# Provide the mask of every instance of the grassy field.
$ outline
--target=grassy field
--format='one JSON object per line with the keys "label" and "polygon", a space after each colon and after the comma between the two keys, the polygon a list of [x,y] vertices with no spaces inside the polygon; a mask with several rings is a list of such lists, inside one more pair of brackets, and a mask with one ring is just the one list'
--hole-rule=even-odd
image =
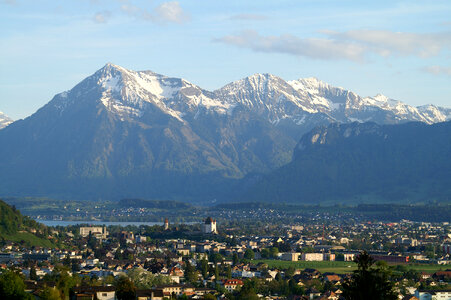
{"label": "grassy field", "polygon": [[417,264],[411,263],[413,264],[408,264],[404,265],[409,269],[413,269],[420,272],[425,272],[431,274],[441,270],[444,270],[451,269],[451,267],[450,265],[446,266],[447,265],[428,264]]}
{"label": "grassy field", "polygon": [[8,241],[17,242],[21,242],[23,241],[26,245],[31,246],[38,246],[43,247],[52,248],[55,246],[54,245],[51,241],[46,239],[40,238],[30,233],[26,232],[17,232],[19,233],[8,235],[0,235],[4,240]]}
{"label": "grassy field", "polygon": [[261,262],[265,263],[270,267],[274,267],[278,268],[285,269],[291,266],[298,269],[313,268],[318,270],[323,273],[326,272],[332,272],[341,274],[345,273],[349,273],[356,269],[356,264],[352,262],[334,261],[299,261],[291,262],[293,261],[270,260],[256,260],[253,262],[257,263]]}
{"label": "grassy field", "polygon": [[[331,272],[335,273],[340,274],[350,273],[356,269],[356,265],[354,262],[332,261],[299,261],[291,262],[293,261],[270,260],[254,260],[254,263],[258,264],[260,262],[266,263],[270,267],[274,267],[278,268],[285,269],[291,266],[298,269],[313,268],[318,270],[323,273],[326,272]],[[420,272],[424,272],[432,274],[437,271],[442,270],[451,269],[451,266],[447,266],[432,264],[402,264],[408,269],[413,269]],[[396,266],[396,264],[390,264],[390,266]]]}

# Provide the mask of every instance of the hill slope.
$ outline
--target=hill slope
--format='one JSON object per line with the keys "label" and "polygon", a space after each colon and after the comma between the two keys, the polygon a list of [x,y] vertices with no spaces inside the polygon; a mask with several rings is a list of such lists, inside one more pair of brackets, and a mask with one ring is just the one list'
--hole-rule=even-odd
{"label": "hill slope", "polygon": [[40,224],[26,216],[22,216],[20,212],[0,199],[0,240],[3,242],[16,242],[20,244],[24,244],[30,246],[37,246],[50,247],[54,245],[47,239],[45,237],[47,233],[47,229],[44,225]]}
{"label": "hill slope", "polygon": [[246,193],[245,199],[250,200],[279,201],[306,203],[333,201],[345,202],[356,201],[426,201],[435,200],[451,202],[451,126],[451,121],[432,125],[421,123],[408,123],[400,125],[379,125],[372,123],[333,124],[326,127],[318,127],[302,137],[296,147],[292,162],[266,176]]}

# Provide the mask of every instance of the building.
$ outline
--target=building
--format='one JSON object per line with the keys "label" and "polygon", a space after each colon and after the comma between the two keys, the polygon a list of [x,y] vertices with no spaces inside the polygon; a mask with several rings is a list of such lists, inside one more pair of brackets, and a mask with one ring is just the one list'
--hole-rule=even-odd
{"label": "building", "polygon": [[354,261],[355,257],[356,257],[356,253],[343,253],[343,260],[346,261]]}
{"label": "building", "polygon": [[194,294],[195,287],[194,289],[194,287],[190,285],[172,284],[171,285],[167,285],[159,286],[155,289],[157,289],[161,290],[164,296],[167,297],[172,297],[176,296],[176,297],[180,296],[184,294],[188,296],[190,296]]}
{"label": "building", "polygon": [[147,241],[147,237],[145,236],[139,235],[135,235],[135,239],[136,243],[143,243]]}
{"label": "building", "polygon": [[167,218],[165,218],[164,225],[164,230],[169,230],[169,222]]}
{"label": "building", "polygon": [[146,290],[136,290],[136,299],[139,300],[162,300],[164,299],[164,295],[162,290],[160,289],[148,289]]}
{"label": "building", "polygon": [[133,242],[135,238],[134,233],[132,232],[125,231],[121,231],[120,235],[120,239],[126,241],[126,243],[133,243]]}
{"label": "building", "polygon": [[80,234],[82,237],[86,237],[91,233],[92,236],[103,239],[107,238],[108,234],[106,227],[80,227]]}
{"label": "building", "polygon": [[286,252],[281,255],[281,260],[290,261],[298,261],[300,256],[300,253],[292,252]]}
{"label": "building", "polygon": [[224,287],[228,292],[232,292],[240,288],[244,284],[242,280],[236,279],[229,279],[224,282]]}
{"label": "building", "polygon": [[85,286],[83,287],[74,287],[73,289],[74,295],[74,299],[90,299],[95,300],[93,299],[104,300],[116,300],[115,287],[111,286],[104,286],[106,287],[97,286],[93,287],[89,286]]}
{"label": "building", "polygon": [[407,256],[386,255],[385,255],[370,255],[377,261],[384,261],[392,263],[405,263],[409,262],[409,257]]}
{"label": "building", "polygon": [[416,290],[415,293],[415,297],[416,297],[420,300],[451,300],[451,289],[443,290],[435,290],[429,289],[431,290]]}
{"label": "building", "polygon": [[322,261],[324,260],[324,256],[323,253],[303,253],[302,256],[302,260],[307,261]]}
{"label": "building", "polygon": [[418,240],[405,237],[400,237],[395,239],[395,243],[398,244],[406,245],[411,246],[418,246]]}
{"label": "building", "polygon": [[208,217],[202,225],[202,232],[206,234],[217,234],[216,220],[214,220],[210,217]]}

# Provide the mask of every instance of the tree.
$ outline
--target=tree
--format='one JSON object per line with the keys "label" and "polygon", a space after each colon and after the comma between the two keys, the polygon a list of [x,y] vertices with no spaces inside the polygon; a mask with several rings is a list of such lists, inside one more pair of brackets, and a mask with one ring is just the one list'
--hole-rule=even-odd
{"label": "tree", "polygon": [[39,294],[39,298],[43,300],[61,300],[61,297],[59,292],[58,289],[54,288],[51,288],[46,286]]}
{"label": "tree", "polygon": [[32,299],[31,295],[25,292],[25,284],[22,278],[17,274],[9,270],[3,272],[0,276],[0,299],[5,300],[28,299]]}
{"label": "tree", "polygon": [[70,267],[71,265],[71,260],[69,254],[68,254],[63,261],[63,265],[67,267]]}
{"label": "tree", "polygon": [[156,286],[161,285],[173,283],[169,276],[164,276],[159,274],[157,275],[143,269],[138,268],[134,268],[127,273],[129,278],[133,283],[136,288],[141,289],[149,289]]}
{"label": "tree", "polygon": [[215,267],[215,280],[218,281],[219,279],[219,267],[217,264]]}
{"label": "tree", "polygon": [[87,244],[90,249],[94,249],[98,248],[96,247],[97,245],[97,241],[96,239],[92,234],[90,230],[87,241]]}
{"label": "tree", "polygon": [[196,272],[194,268],[190,263],[188,260],[185,265],[185,275],[184,273],[185,278],[188,282],[193,283],[197,281],[197,279]]}
{"label": "tree", "polygon": [[264,258],[269,258],[271,257],[271,253],[270,253],[269,249],[265,248],[261,250],[261,257]]}
{"label": "tree", "polygon": [[206,259],[202,259],[201,262],[200,266],[202,274],[202,276],[205,278],[203,279],[207,278],[208,274],[208,261]]}
{"label": "tree", "polygon": [[285,272],[285,277],[288,278],[294,277],[293,276],[295,272],[295,268],[292,266],[290,266]]}
{"label": "tree", "polygon": [[270,250],[271,256],[272,258],[276,258],[278,256],[279,250],[277,247],[271,247]]}
{"label": "tree", "polygon": [[77,260],[73,259],[71,262],[71,269],[73,273],[74,271],[74,273],[79,271],[80,270],[80,266]]}
{"label": "tree", "polygon": [[393,282],[390,281],[390,274],[387,268],[382,264],[378,265],[374,267],[375,260],[365,251],[363,251],[353,260],[358,264],[358,269],[353,273],[352,277],[343,284],[343,295],[346,300],[358,300],[362,299],[369,300],[377,300],[381,299],[396,300],[397,296],[394,290]]}
{"label": "tree", "polygon": [[284,252],[289,252],[291,251],[291,247],[289,243],[279,243],[278,246],[279,251]]}
{"label": "tree", "polygon": [[135,300],[136,294],[136,289],[132,281],[125,276],[120,276],[116,283],[116,295],[118,300]]}
{"label": "tree", "polygon": [[206,300],[216,300],[217,298],[212,294],[207,294],[205,295],[204,295],[203,299]]}
{"label": "tree", "polygon": [[38,280],[38,278],[35,267],[33,265],[30,269],[30,274],[29,276],[30,280]]}
{"label": "tree", "polygon": [[236,265],[239,261],[239,259],[237,253],[234,252],[233,255],[232,259],[233,261],[233,265]]}
{"label": "tree", "polygon": [[255,255],[254,251],[253,250],[248,248],[248,250],[247,248],[244,254],[244,258],[247,259],[251,260],[254,259]]}
{"label": "tree", "polygon": [[211,254],[210,254],[209,258],[211,262],[216,263],[214,264],[221,263],[223,260],[223,258],[221,254],[217,253],[213,253]]}
{"label": "tree", "polygon": [[115,253],[115,257],[114,258],[118,260],[121,260],[122,258],[122,252],[120,248],[118,248]]}
{"label": "tree", "polygon": [[229,264],[226,269],[227,278],[230,279],[232,278],[232,274],[231,267]]}
{"label": "tree", "polygon": [[257,294],[256,292],[257,286],[257,282],[254,280],[248,280],[244,282],[244,284],[239,293],[237,296],[237,299],[245,299],[247,300],[260,299]]}

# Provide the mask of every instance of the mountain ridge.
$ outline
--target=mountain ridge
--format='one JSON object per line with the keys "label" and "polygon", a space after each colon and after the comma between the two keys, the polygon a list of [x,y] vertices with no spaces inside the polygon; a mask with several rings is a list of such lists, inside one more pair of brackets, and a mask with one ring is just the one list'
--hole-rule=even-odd
{"label": "mountain ridge", "polygon": [[412,122],[395,125],[379,125],[375,123],[367,123],[333,124],[317,127],[302,137],[295,148],[292,162],[268,174],[245,193],[244,200],[299,202],[303,203],[363,201],[406,202],[450,201],[451,165],[448,158],[451,152],[451,140],[448,135],[451,130],[451,121],[429,125],[419,122]]}
{"label": "mountain ridge", "polygon": [[[299,80],[291,84],[279,77],[269,74],[256,74],[228,84],[216,91],[208,91],[184,79],[168,77],[149,71],[133,71],[109,63],[70,89],[58,94],[31,116],[13,123],[0,131],[0,196],[48,196],[65,198],[114,199],[126,198],[185,199],[192,201],[210,201],[220,197],[224,199],[235,197],[259,177],[290,162],[296,145],[302,135],[316,127],[338,121],[349,122],[355,119],[369,120],[384,124],[396,124],[420,118],[415,109],[409,114],[396,115],[393,111],[367,106],[361,108],[364,98],[341,88],[334,88],[315,79]],[[442,117],[448,111],[438,110]],[[378,103],[385,103],[381,97]]]}
{"label": "mountain ridge", "polygon": [[[143,106],[145,102],[154,104],[167,113],[181,121],[183,114],[204,109],[211,109],[221,113],[231,113],[237,104],[256,109],[273,110],[266,113],[271,122],[277,122],[285,118],[293,118],[294,115],[287,114],[286,110],[278,111],[281,102],[290,104],[295,106],[288,109],[293,113],[300,115],[307,113],[312,114],[325,113],[332,121],[341,122],[350,122],[355,121],[364,122],[371,121],[382,122],[368,118],[359,118],[359,114],[368,115],[365,109],[375,110],[392,114],[384,122],[389,123],[395,123],[405,121],[421,121],[429,124],[451,120],[451,109],[428,104],[415,107],[379,94],[373,97],[362,97],[351,91],[340,87],[333,87],[327,83],[313,77],[287,81],[268,73],[261,74],[257,73],[233,82],[213,91],[206,90],[184,79],[169,77],[150,71],[132,71],[116,65],[109,63],[89,77],[101,77],[101,85],[104,89],[103,101],[106,106],[110,105],[117,110],[126,114],[139,116],[140,112],[138,108]],[[110,100],[121,93],[128,106]],[[138,101],[141,97],[145,101]]]}

